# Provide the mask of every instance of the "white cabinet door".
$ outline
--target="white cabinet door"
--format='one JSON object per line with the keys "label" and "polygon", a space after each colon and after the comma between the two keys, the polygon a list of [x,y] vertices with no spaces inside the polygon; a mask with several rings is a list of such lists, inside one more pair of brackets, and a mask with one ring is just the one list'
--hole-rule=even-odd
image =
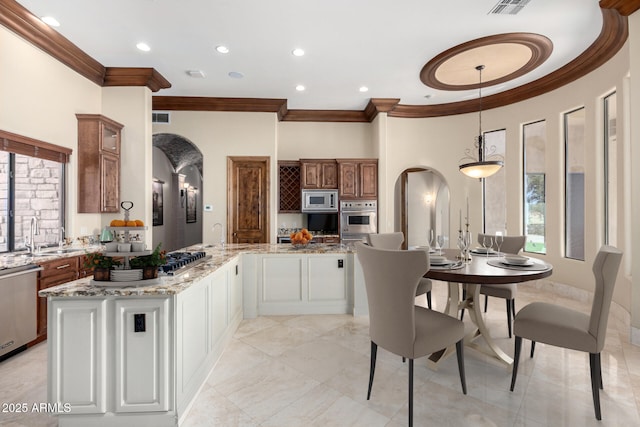
{"label": "white cabinet door", "polygon": [[61,408],[68,403],[72,414],[106,413],[107,386],[106,369],[107,364],[106,351],[106,313],[107,301],[93,299],[81,300],[73,298],[51,299],[48,313],[49,337],[49,388],[49,402],[57,405]]}
{"label": "white cabinet door", "polygon": [[347,298],[346,277],[346,265],[345,256],[335,256],[325,255],[319,256],[309,255],[308,262],[309,302],[341,301],[346,302]]}
{"label": "white cabinet door", "polygon": [[209,334],[209,291],[210,277],[202,279],[177,295],[176,319],[177,363],[178,370],[177,375],[177,394],[179,402],[183,400],[183,396],[191,396],[199,386],[200,374],[210,350],[211,345]]}
{"label": "white cabinet door", "polygon": [[227,272],[223,270],[217,270],[212,276],[210,288],[210,309],[209,311],[211,319],[211,339],[212,348],[216,345],[219,339],[223,336],[228,324],[228,295]]}
{"label": "white cabinet door", "polygon": [[259,313],[263,315],[324,314],[348,313],[351,309],[349,303],[351,299],[348,280],[350,261],[346,255],[322,254],[303,254],[285,254],[263,255],[259,256],[258,291],[259,295],[258,308]]}
{"label": "white cabinet door", "polygon": [[165,411],[169,410],[169,303],[167,298],[159,299],[148,299],[128,298],[115,301],[115,406],[115,412],[136,412]]}
{"label": "white cabinet door", "polygon": [[261,303],[299,303],[303,301],[303,258],[300,256],[291,256],[289,255],[271,256],[266,255],[262,257],[261,275],[260,279],[261,299]]}

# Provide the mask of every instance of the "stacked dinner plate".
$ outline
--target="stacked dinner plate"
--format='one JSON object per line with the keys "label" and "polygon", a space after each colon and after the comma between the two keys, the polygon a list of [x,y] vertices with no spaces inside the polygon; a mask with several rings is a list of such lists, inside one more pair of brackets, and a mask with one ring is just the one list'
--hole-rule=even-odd
{"label": "stacked dinner plate", "polygon": [[131,270],[112,270],[110,276],[112,281],[122,282],[131,281],[136,281],[142,279],[142,269],[133,269]]}

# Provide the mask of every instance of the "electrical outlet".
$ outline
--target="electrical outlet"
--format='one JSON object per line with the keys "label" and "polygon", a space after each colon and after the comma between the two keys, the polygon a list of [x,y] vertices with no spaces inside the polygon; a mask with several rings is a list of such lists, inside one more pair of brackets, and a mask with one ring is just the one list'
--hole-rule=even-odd
{"label": "electrical outlet", "polygon": [[146,316],[143,312],[142,314],[134,314],[134,332],[145,332],[146,330]]}

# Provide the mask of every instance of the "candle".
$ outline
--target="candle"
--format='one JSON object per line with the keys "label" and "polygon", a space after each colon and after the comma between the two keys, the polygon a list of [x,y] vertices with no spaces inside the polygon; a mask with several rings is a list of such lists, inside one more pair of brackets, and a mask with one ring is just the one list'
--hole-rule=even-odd
{"label": "candle", "polygon": [[459,217],[459,229],[461,232],[462,228],[462,211],[460,208]]}
{"label": "candle", "polygon": [[469,222],[469,201],[467,196],[466,205],[466,217],[467,225]]}

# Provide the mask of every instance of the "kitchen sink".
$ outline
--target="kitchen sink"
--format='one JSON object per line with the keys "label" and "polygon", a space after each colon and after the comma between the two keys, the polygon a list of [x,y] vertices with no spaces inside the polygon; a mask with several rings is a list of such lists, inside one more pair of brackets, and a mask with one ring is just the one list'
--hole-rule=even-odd
{"label": "kitchen sink", "polygon": [[58,255],[73,253],[78,253],[83,252],[83,249],[73,248],[69,248],[61,249],[57,248],[55,249],[51,249],[43,250],[43,251],[32,254],[33,257],[38,257]]}

